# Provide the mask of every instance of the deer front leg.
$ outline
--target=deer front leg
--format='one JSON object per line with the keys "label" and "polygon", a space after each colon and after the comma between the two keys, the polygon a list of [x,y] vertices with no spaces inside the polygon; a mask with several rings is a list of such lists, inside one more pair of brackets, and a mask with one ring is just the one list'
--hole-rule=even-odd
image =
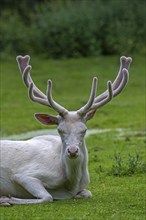
{"label": "deer front leg", "polygon": [[53,198],[52,197],[44,187],[40,180],[36,178],[32,177],[19,175],[18,174],[13,177],[13,180],[20,185],[26,190],[34,197],[38,199],[23,199],[19,198],[11,197],[7,202],[11,204],[34,204],[46,202],[52,202],[53,200]]}
{"label": "deer front leg", "polygon": [[88,190],[84,189],[83,190],[77,193],[75,197],[76,198],[78,199],[83,198],[91,198],[92,197],[92,193]]}

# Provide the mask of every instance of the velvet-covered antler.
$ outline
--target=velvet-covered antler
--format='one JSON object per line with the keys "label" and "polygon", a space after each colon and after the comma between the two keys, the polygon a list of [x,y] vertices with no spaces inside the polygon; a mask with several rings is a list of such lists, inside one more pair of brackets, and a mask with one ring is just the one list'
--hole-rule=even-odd
{"label": "velvet-covered antler", "polygon": [[[86,118],[90,118],[90,115],[92,115],[92,113],[95,113],[97,109],[106,104],[114,97],[118,95],[124,88],[128,81],[129,74],[128,71],[131,61],[132,63],[132,58],[123,56],[119,59],[121,63],[119,72],[116,78],[113,83],[110,81],[107,82],[107,90],[98,96],[96,98],[97,79],[95,76],[93,79],[91,93],[88,102],[82,107],[76,112],[81,115],[86,115]],[[45,105],[52,108],[60,114],[64,114],[69,111],[63,107],[59,104],[54,101],[52,97],[52,81],[50,80],[48,81],[47,88],[47,95],[46,95],[40,91],[34,83],[30,75],[31,66],[29,64],[30,58],[27,54],[26,56],[17,56],[17,60],[20,71],[22,75],[23,80],[29,92],[29,96],[32,101]]]}

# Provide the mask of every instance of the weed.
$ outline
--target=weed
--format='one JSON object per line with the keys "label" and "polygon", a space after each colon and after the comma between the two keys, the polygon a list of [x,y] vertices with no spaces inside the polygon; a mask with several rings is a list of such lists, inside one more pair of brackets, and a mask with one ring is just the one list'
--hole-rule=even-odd
{"label": "weed", "polygon": [[130,176],[134,174],[137,174],[146,173],[146,165],[142,160],[142,158],[139,153],[135,153],[135,155],[128,154],[128,157],[125,161],[122,157],[120,153],[115,153],[113,158],[114,160],[114,164],[113,164],[111,169],[109,173],[110,175],[119,176],[123,176],[127,175]]}
{"label": "weed", "polygon": [[95,172],[98,174],[103,173],[105,171],[103,167],[103,166],[100,165],[95,167]]}

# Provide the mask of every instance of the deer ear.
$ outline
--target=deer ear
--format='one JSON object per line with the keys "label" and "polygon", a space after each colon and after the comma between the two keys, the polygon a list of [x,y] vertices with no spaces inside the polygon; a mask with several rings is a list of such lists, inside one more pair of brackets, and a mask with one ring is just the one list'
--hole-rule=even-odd
{"label": "deer ear", "polygon": [[36,119],[40,122],[45,125],[53,125],[58,124],[58,117],[56,116],[45,114],[37,113],[34,115]]}
{"label": "deer ear", "polygon": [[96,112],[96,110],[90,110],[87,114],[86,112],[85,119],[87,121],[93,118]]}

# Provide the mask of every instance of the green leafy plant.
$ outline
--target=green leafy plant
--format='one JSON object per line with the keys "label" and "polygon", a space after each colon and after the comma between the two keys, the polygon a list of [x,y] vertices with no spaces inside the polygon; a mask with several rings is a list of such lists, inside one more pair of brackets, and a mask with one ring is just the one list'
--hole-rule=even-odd
{"label": "green leafy plant", "polygon": [[120,153],[115,153],[114,158],[113,156],[114,163],[109,173],[116,176],[120,176],[131,175],[135,174],[146,173],[146,165],[142,160],[142,158],[139,153],[135,153],[135,155],[131,155],[129,152],[128,158],[124,160],[121,155]]}

